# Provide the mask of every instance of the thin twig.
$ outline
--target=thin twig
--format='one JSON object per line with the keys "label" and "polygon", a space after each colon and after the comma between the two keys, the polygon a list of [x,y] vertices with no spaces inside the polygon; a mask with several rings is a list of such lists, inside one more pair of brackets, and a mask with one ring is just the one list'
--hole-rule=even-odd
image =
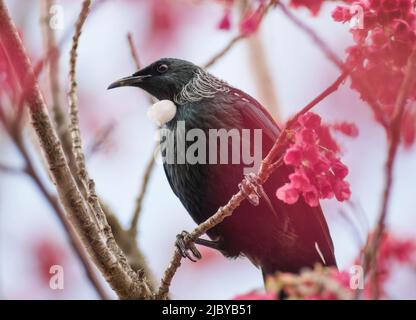
{"label": "thin twig", "polygon": [[[131,219],[130,226],[128,231],[135,242],[135,240],[137,233],[137,228],[138,222],[142,209],[142,205],[147,189],[151,174],[154,168],[155,160],[155,151],[153,151],[158,149],[158,144],[156,144],[153,150],[145,168],[144,175],[140,187],[138,196],[136,201],[136,205]],[[138,57],[137,50],[134,44],[132,34],[129,32],[127,36],[128,43],[133,61],[138,71],[141,67],[140,61]],[[155,103],[155,99],[151,95],[147,95],[148,99],[151,104]]]}
{"label": "thin twig", "polygon": [[313,41],[324,53],[330,61],[331,61],[336,65],[344,72],[345,67],[343,63],[326,43],[319,37],[315,31],[306,24],[300,19],[293,14],[280,0],[277,5],[287,17],[291,21],[308,35]]}
{"label": "thin twig", "polygon": [[115,123],[114,122],[110,122],[102,128],[96,133],[94,141],[93,141],[86,147],[85,156],[88,160],[90,158],[102,149],[113,132],[115,127]]}
{"label": "thin twig", "polygon": [[79,127],[78,108],[77,89],[76,74],[77,52],[80,37],[83,25],[85,22],[88,15],[91,3],[91,0],[84,0],[82,4],[82,8],[75,26],[75,32],[72,41],[72,45],[70,53],[70,65],[69,74],[70,88],[68,93],[70,113],[70,128],[72,140],[72,145],[75,156],[79,177],[80,176],[86,186],[88,185],[89,179],[86,168],[84,155],[82,149],[82,141]]}
{"label": "thin twig", "polygon": [[[234,46],[236,44],[241,40],[246,38],[247,36],[244,34],[240,33],[234,37],[227,43],[225,47],[212,57],[208,62],[203,65],[203,68],[207,68],[206,69],[210,67],[220,60],[223,56],[231,50]],[[260,22],[261,23],[271,7],[275,6],[275,5],[277,1],[275,0],[270,0],[261,13]]]}
{"label": "thin twig", "polygon": [[[140,60],[138,55],[137,50],[134,44],[133,37],[131,32],[128,32],[127,37],[128,44],[130,49],[131,56],[137,70],[140,70],[142,66],[141,65]],[[151,95],[146,93],[146,95],[150,104],[154,104],[157,100]]]}
{"label": "thin twig", "polygon": [[133,41],[132,34],[131,32],[128,32],[127,37],[128,42],[132,58],[135,64],[137,70],[139,70],[141,67],[140,61],[138,57],[137,51]]}
{"label": "thin twig", "polygon": [[77,51],[82,30],[82,28],[88,16],[91,4],[91,0],[84,0],[82,4],[82,8],[75,26],[75,32],[72,41],[72,46],[70,52],[69,74],[70,88],[68,93],[70,122],[70,129],[72,141],[72,147],[76,162],[77,172],[83,186],[87,193],[87,202],[92,206],[98,224],[102,227],[106,222],[106,217],[95,190],[95,184],[94,180],[90,179],[86,166],[85,156],[82,149],[82,140],[79,125],[77,86],[76,77]]}
{"label": "thin twig", "polygon": [[397,153],[400,142],[400,134],[402,118],[409,93],[415,83],[416,77],[416,50],[414,50],[410,56],[407,63],[405,75],[396,99],[393,116],[390,129],[390,135],[388,155],[385,167],[385,179],[383,196],[380,213],[378,218],[377,227],[365,251],[364,262],[364,270],[367,272],[371,270],[371,281],[373,292],[372,291],[373,298],[378,299],[379,297],[379,292],[377,289],[378,276],[377,269],[377,254],[381,239],[385,229],[385,222],[388,212],[389,205],[391,197],[393,182],[393,171]]}
{"label": "thin twig", "polygon": [[[138,222],[142,208],[143,201],[146,193],[150,178],[152,172],[155,164],[155,153],[156,152],[152,151],[151,156],[145,168],[144,175],[141,184],[139,194],[136,201],[136,205],[134,210],[130,224],[130,231],[134,237],[136,236],[137,232],[137,228]],[[156,145],[154,151],[155,149],[159,147]]]}
{"label": "thin twig", "polygon": [[231,39],[226,45],[226,46],[213,56],[208,62],[203,65],[203,68],[208,68],[215,64],[218,60],[219,60],[232,48],[233,48],[236,43],[245,38],[245,36],[241,34],[239,34]]}
{"label": "thin twig", "polygon": [[49,84],[52,101],[52,109],[55,126],[59,137],[64,147],[65,153],[71,163],[76,162],[71,151],[72,146],[70,133],[68,130],[67,118],[62,105],[62,90],[60,80],[60,70],[59,65],[60,49],[56,40],[56,33],[49,23],[49,9],[56,3],[55,0],[41,0],[41,9],[42,15],[41,20],[46,51],[44,55],[50,59],[45,59],[44,63],[49,63]]}
{"label": "thin twig", "polygon": [[[298,27],[306,33],[317,46],[326,56],[327,58],[343,72],[348,71],[349,68],[342,62],[332,50],[315,31],[306,24],[301,20],[294,15],[280,0],[277,4],[284,14]],[[382,108],[372,94],[368,84],[359,77],[352,72],[350,72],[350,76],[353,81],[360,92],[365,93],[366,99],[371,108],[373,112],[375,117],[387,132],[389,125],[385,114],[382,110]]]}
{"label": "thin twig", "polygon": [[12,166],[6,164],[0,163],[0,171],[4,173],[11,174],[22,174],[26,173],[25,170],[25,169]]}
{"label": "thin twig", "polygon": [[[44,53],[43,57],[38,60],[34,65],[35,74],[36,78],[39,76],[43,69],[47,64],[48,62],[52,57],[54,53],[54,49],[50,48],[47,52]],[[63,31],[63,35],[58,42],[57,45],[58,50],[60,50],[67,42],[71,37],[73,29],[72,28],[72,23],[70,28],[69,26],[66,30]],[[98,9],[101,5],[107,1],[108,0],[95,0],[91,6],[89,15],[90,15]]]}
{"label": "thin twig", "polygon": [[[299,117],[310,110],[329,95],[338,89],[339,85],[343,82],[349,73],[343,73],[338,79],[313,100],[304,107],[291,118],[287,123],[285,128],[280,135],[267,155],[262,161],[260,168],[257,174],[259,183],[263,185],[278,166],[276,163],[281,163],[280,159],[288,142],[287,136],[289,131],[296,122]],[[248,185],[246,192],[240,191],[232,196],[228,203],[224,206],[219,208],[215,214],[195,228],[185,240],[188,243],[194,239],[198,238],[215,226],[223,221],[226,217],[231,216],[233,212],[242,202],[246,198],[246,194],[250,194],[252,190],[252,185]],[[176,247],[169,265],[165,271],[156,297],[158,299],[166,299],[168,294],[170,285],[173,278],[181,264],[182,256]],[[280,158],[275,162],[276,158]]]}

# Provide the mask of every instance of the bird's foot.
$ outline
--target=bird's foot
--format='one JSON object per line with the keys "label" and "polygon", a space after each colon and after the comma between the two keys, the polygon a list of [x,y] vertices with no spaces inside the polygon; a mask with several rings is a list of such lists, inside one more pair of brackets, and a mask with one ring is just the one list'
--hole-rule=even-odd
{"label": "bird's foot", "polygon": [[[258,206],[260,197],[264,194],[264,191],[262,186],[258,181],[258,179],[257,175],[253,173],[249,173],[244,176],[245,177],[243,181],[239,184],[239,188],[246,197],[249,202],[254,206]],[[247,188],[251,188],[252,192],[248,192]]]}
{"label": "bird's foot", "polygon": [[203,257],[202,256],[201,254],[198,250],[195,245],[195,240],[191,237],[190,233],[186,231],[182,231],[181,233],[176,236],[176,240],[175,244],[176,246],[183,258],[187,258],[192,261],[195,262]]}

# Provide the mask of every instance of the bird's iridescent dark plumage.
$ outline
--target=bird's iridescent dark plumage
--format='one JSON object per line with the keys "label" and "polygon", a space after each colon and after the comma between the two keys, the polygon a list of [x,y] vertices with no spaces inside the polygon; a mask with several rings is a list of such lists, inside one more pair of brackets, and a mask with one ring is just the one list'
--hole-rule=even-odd
{"label": "bird's iridescent dark plumage", "polygon": [[[229,257],[246,256],[267,274],[278,271],[287,272],[298,272],[305,267],[313,267],[315,263],[322,263],[328,266],[336,265],[333,245],[326,221],[320,207],[312,208],[301,199],[293,205],[286,204],[276,198],[275,193],[277,188],[287,182],[290,169],[284,165],[275,171],[263,186],[268,195],[277,214],[276,215],[262,198],[258,206],[253,206],[246,200],[237,208],[233,214],[208,232],[209,237],[220,242],[224,254]],[[266,155],[279,135],[280,129],[267,111],[251,96],[218,80],[190,62],[177,59],[162,59],[136,73],[133,77],[149,76],[143,80],[134,84],[160,99],[167,99],[177,102],[177,112],[174,118],[165,125],[170,129],[175,129],[178,121],[185,120],[186,130],[198,128],[208,133],[208,129],[262,129],[262,157]],[[172,164],[164,163],[166,175],[172,189],[196,223],[201,223],[211,216],[235,194],[243,177],[244,164]],[[187,101],[180,96],[181,90],[200,72],[216,82],[214,88],[222,88],[198,97],[196,93]],[[162,64],[167,66],[167,70],[157,71]],[[111,87],[120,86],[116,84]]]}

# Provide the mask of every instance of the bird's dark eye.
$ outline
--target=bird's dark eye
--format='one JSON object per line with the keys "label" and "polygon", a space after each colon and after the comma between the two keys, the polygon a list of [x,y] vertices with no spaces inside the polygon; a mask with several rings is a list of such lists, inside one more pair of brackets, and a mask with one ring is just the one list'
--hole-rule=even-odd
{"label": "bird's dark eye", "polygon": [[168,70],[168,66],[165,64],[161,64],[157,66],[157,71],[160,73],[164,73]]}

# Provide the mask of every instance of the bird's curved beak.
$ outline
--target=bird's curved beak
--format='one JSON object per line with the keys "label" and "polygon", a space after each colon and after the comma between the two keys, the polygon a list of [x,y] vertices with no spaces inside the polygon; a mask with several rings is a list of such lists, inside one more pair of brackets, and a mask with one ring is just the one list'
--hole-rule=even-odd
{"label": "bird's curved beak", "polygon": [[111,89],[124,86],[135,86],[140,83],[144,81],[144,79],[151,77],[151,75],[133,75],[131,76],[125,77],[118,80],[109,85],[107,89]]}

